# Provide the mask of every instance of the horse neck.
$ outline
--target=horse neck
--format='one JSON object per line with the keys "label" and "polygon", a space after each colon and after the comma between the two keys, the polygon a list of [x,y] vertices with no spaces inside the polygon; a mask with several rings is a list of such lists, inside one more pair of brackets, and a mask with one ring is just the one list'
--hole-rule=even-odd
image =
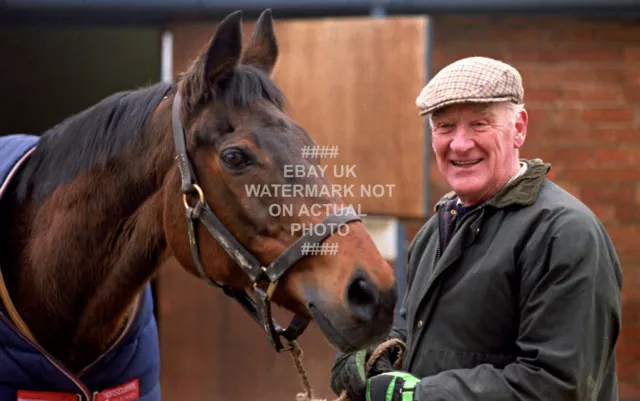
{"label": "horse neck", "polygon": [[77,371],[90,363],[109,347],[126,323],[133,302],[165,258],[166,245],[162,225],[162,184],[164,177],[171,168],[174,154],[169,130],[170,120],[166,118],[146,127],[139,141],[120,156],[108,161],[103,167],[96,166],[69,183],[58,187],[42,202],[14,206],[11,247],[20,251],[13,254],[14,268],[7,278],[7,285],[16,309],[38,343],[69,368]]}

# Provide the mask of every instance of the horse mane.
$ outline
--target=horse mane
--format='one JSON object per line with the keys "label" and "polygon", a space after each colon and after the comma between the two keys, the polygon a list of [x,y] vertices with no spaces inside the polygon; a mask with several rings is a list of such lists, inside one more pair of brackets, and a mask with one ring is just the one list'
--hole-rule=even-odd
{"label": "horse mane", "polygon": [[140,138],[147,118],[155,109],[172,85],[163,82],[141,89],[118,92],[107,97],[87,109],[64,120],[60,123],[42,133],[36,149],[20,175],[16,194],[20,202],[28,198],[38,201],[50,193],[58,186],[69,182],[98,163],[104,163],[111,158],[120,154],[132,142]]}
{"label": "horse mane", "polygon": [[[20,202],[28,198],[39,201],[59,186],[69,182],[96,164],[105,163],[110,159],[119,155],[130,145],[140,138],[148,116],[156,109],[162,99],[177,84],[160,82],[145,88],[119,92],[109,96],[85,110],[66,119],[43,133],[34,152],[18,178],[17,197]],[[285,96],[266,73],[259,69],[250,65],[238,65],[230,77],[219,84],[218,94],[227,107],[246,107],[255,100],[264,99],[282,109],[286,103]],[[205,81],[193,78],[197,76],[205,76],[201,68],[201,64],[197,63],[187,75],[181,76],[178,81],[187,79],[191,84],[189,89],[204,93],[211,93]]]}

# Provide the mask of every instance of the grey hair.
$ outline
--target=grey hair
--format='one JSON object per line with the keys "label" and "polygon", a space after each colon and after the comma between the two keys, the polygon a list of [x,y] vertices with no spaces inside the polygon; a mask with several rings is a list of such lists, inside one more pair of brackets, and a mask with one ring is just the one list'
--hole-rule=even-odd
{"label": "grey hair", "polygon": [[517,104],[510,102],[508,102],[507,106],[511,113],[510,119],[511,123],[515,124],[516,121],[518,116],[521,111],[525,110],[525,105],[521,103],[522,104]]}

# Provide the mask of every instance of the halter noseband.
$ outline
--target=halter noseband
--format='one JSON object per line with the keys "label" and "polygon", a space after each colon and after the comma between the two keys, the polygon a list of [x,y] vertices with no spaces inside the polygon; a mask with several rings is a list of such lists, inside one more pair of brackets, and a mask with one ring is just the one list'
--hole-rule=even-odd
{"label": "halter noseband", "polygon": [[[303,248],[305,243],[319,244],[332,235],[344,224],[362,220],[352,208],[346,208],[327,217],[319,226],[324,224],[325,228],[311,230],[295,242],[266,267],[262,266],[255,256],[244,247],[226,228],[210,208],[196,179],[186,150],[185,135],[181,121],[181,96],[178,89],[175,94],[172,110],[172,132],[177,155],[176,159],[181,173],[182,190],[188,228],[189,241],[193,259],[200,275],[206,282],[223,290],[225,294],[235,299],[255,321],[263,327],[272,346],[279,352],[291,349],[291,344],[283,345],[280,336],[293,343],[304,331],[309,323],[308,319],[295,315],[285,330],[272,318],[270,301],[280,278],[301,259],[306,256]],[[248,276],[253,284],[254,300],[243,290],[239,290],[212,280],[207,276],[199,256],[199,249],[194,224],[196,220],[200,221],[228,254]],[[197,199],[194,206],[189,206],[188,195],[197,193]]]}

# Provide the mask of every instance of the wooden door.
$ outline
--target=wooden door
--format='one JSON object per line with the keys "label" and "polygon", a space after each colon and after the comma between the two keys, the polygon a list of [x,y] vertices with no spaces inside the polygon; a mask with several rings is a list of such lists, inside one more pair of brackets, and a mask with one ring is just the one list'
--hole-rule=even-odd
{"label": "wooden door", "polygon": [[[362,213],[402,217],[421,217],[425,215],[423,163],[425,121],[417,113],[415,98],[424,85],[426,70],[427,19],[421,17],[380,19],[359,18],[275,21],[280,48],[280,56],[273,77],[290,101],[289,113],[320,145],[337,146],[340,154],[334,159],[322,159],[334,165],[355,165],[356,178],[331,178],[332,182],[354,184],[358,187],[382,185],[392,189],[377,197],[356,193],[348,202],[359,206]],[[162,269],[158,279],[159,328],[162,351],[162,371],[163,401],[195,400],[231,400],[292,401],[302,388],[289,353],[278,354],[270,347],[264,333],[236,303],[217,290],[183,272],[174,262]],[[334,399],[329,386],[330,369],[335,352],[323,338],[318,328],[312,324],[299,341],[305,353],[304,362],[317,397]],[[216,23],[168,26],[174,37],[174,73],[183,72],[214,33]],[[290,314],[278,310],[274,313],[282,324],[287,324]],[[247,22],[244,37],[250,36],[253,23]]]}

